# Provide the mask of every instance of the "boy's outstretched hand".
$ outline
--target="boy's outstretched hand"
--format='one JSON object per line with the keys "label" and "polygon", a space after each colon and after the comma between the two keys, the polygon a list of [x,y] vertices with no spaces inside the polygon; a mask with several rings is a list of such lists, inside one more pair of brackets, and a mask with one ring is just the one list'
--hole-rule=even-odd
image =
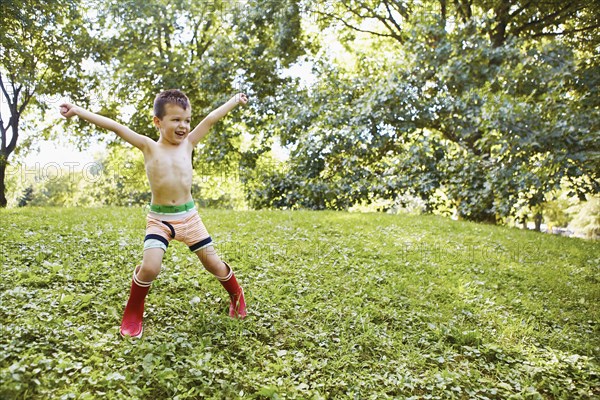
{"label": "boy's outstretched hand", "polygon": [[248,98],[246,94],[242,93],[239,93],[235,95],[236,102],[237,104],[246,105],[248,102]]}
{"label": "boy's outstretched hand", "polygon": [[75,112],[76,106],[72,104],[68,103],[64,103],[60,105],[60,111],[61,115],[68,119],[75,115]]}

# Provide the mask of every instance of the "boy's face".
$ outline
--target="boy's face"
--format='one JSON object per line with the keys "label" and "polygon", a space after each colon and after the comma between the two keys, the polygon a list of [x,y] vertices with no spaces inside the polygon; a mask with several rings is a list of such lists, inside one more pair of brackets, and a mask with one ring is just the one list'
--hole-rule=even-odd
{"label": "boy's face", "polygon": [[166,142],[175,145],[180,144],[188,135],[190,131],[191,113],[191,108],[184,109],[178,105],[172,104],[165,104],[165,114],[162,119],[154,116],[153,121],[155,126],[159,129],[160,135],[159,142]]}

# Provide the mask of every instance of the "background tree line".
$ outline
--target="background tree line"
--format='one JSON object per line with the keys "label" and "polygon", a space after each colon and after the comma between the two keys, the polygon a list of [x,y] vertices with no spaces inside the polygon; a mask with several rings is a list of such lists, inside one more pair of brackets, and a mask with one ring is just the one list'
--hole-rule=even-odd
{"label": "background tree line", "polygon": [[[496,223],[550,211],[562,196],[584,198],[598,194],[600,163],[600,81],[600,1],[455,0],[403,1],[350,1],[322,2],[289,0],[219,1],[152,0],[108,1],[18,2],[2,0],[0,46],[2,88],[10,113],[3,111],[0,173],[4,185],[4,172],[17,145],[18,131],[52,105],[40,100],[43,95],[63,95],[132,126],[136,131],[156,138],[150,119],[153,96],[164,88],[179,87],[191,98],[195,122],[237,90],[244,90],[254,100],[248,109],[222,122],[199,148],[193,160],[198,174],[222,177],[229,170],[237,180],[218,179],[211,183],[221,188],[221,202],[259,208],[347,209],[371,204],[383,211],[418,204],[424,211],[454,214],[465,219]],[[105,170],[124,171],[114,163],[131,158],[116,139],[87,125],[54,120],[50,123],[38,123],[29,128],[47,138],[65,131],[84,147],[89,138],[99,136],[107,142],[109,153],[102,162]],[[107,202],[144,203],[143,186],[129,185],[141,194],[118,192],[113,173],[102,191],[93,194]],[[197,185],[198,197],[207,196],[211,184]],[[3,187],[0,205],[7,205]]]}

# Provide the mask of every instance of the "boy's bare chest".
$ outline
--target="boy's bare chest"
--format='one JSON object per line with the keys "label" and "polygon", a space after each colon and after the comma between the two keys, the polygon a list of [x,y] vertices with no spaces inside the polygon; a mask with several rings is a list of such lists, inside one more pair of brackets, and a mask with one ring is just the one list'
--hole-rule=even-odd
{"label": "boy's bare chest", "polygon": [[154,149],[150,154],[146,156],[146,166],[148,171],[153,173],[153,175],[169,175],[173,173],[184,173],[192,171],[191,152],[182,146],[181,148],[162,148],[158,147]]}

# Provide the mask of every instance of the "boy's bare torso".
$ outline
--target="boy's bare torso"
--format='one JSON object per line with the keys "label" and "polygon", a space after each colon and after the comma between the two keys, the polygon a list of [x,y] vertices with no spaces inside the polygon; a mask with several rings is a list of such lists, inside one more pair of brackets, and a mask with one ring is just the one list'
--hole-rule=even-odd
{"label": "boy's bare torso", "polygon": [[61,114],[67,118],[77,115],[101,128],[111,130],[126,141],[143,152],[147,177],[149,181],[152,197],[151,203],[158,205],[180,205],[193,201],[191,191],[193,171],[191,157],[193,149],[208,132],[211,127],[239,104],[245,105],[248,101],[247,96],[241,92],[216,109],[211,112],[190,132],[191,112],[187,98],[180,93],[186,100],[183,106],[177,102],[164,104],[164,108],[153,117],[153,123],[160,133],[160,139],[155,142],[146,136],[140,135],[130,129],[111,119],[91,112],[69,103],[63,103],[60,107]]}
{"label": "boy's bare torso", "polygon": [[192,181],[192,164],[191,157],[193,148],[187,139],[178,144],[174,144],[155,142],[148,146],[144,152],[146,171],[149,182],[152,195],[152,204],[169,205],[180,205],[192,201],[191,191]]}

